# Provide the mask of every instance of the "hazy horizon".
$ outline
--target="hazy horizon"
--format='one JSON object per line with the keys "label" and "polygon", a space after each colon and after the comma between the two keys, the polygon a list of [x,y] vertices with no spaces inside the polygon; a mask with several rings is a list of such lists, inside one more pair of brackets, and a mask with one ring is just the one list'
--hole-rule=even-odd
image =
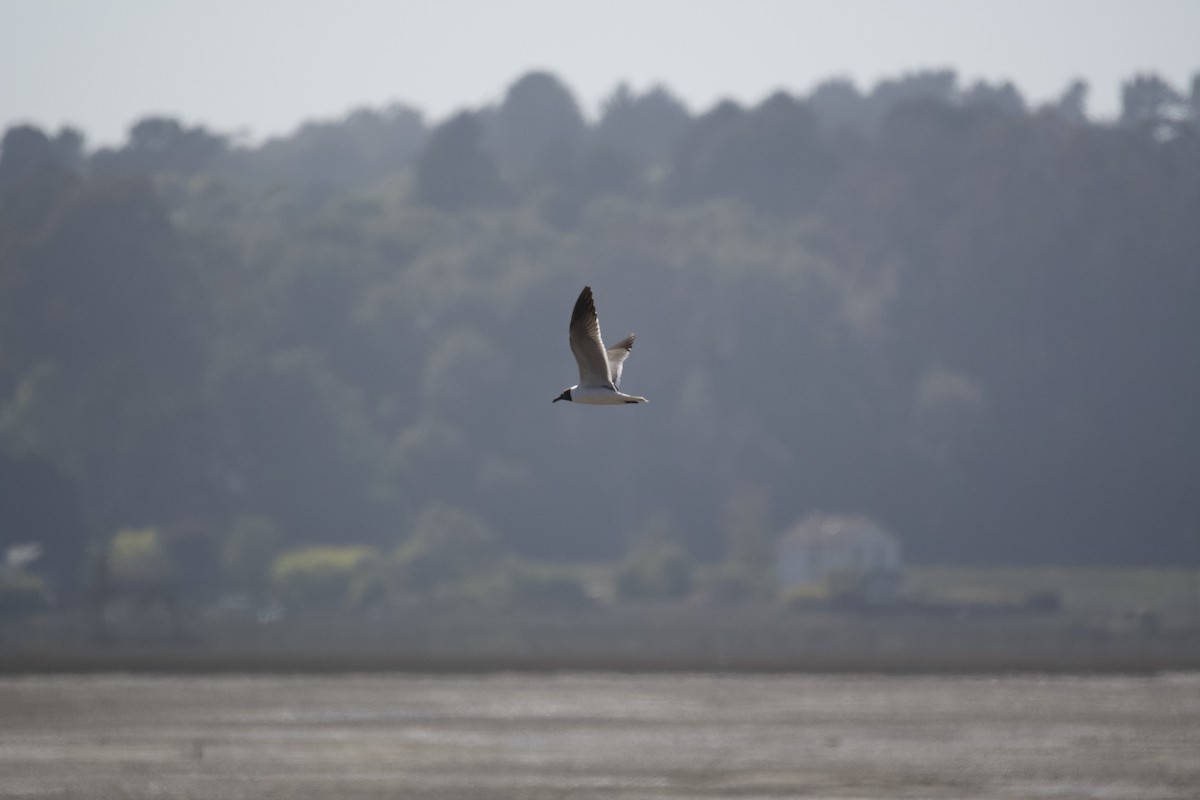
{"label": "hazy horizon", "polygon": [[134,0],[96,4],[74,0],[29,5],[0,0],[0,69],[9,79],[0,85],[0,124],[78,127],[93,147],[120,142],[133,121],[158,113],[255,140],[288,133],[307,120],[340,117],[356,108],[408,104],[434,122],[460,109],[499,101],[510,83],[532,69],[550,70],[574,91],[586,114],[594,117],[602,102],[623,81],[640,91],[663,84],[697,113],[726,98],[753,104],[778,89],[804,94],[829,77],[847,77],[864,91],[881,80],[925,69],[954,68],[963,83],[1012,81],[1032,105],[1055,99],[1076,78],[1089,82],[1088,113],[1102,120],[1118,113],[1121,81],[1151,71],[1185,91],[1199,65],[1192,33],[1200,27],[1200,4],[1177,0],[1147,2],[957,3],[929,0],[906,3],[754,2],[558,3],[528,0],[497,5],[458,1],[430,5],[361,0],[352,3],[298,2],[171,4]]}

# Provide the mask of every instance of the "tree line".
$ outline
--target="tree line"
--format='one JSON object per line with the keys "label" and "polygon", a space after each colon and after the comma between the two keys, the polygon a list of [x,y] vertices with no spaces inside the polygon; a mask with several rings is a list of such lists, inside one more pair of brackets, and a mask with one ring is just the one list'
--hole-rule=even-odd
{"label": "tree line", "polygon": [[[810,510],[866,512],[897,532],[914,562],[1143,564],[1197,561],[1200,364],[1200,73],[1185,92],[1150,74],[1126,82],[1120,119],[1101,123],[1086,115],[1086,84],[1072,84],[1057,101],[1032,108],[1010,84],[962,86],[953,71],[907,75],[864,90],[834,79],[803,96],[780,92],[750,107],[728,101],[696,114],[661,86],[640,94],[619,86],[593,121],[555,75],[535,71],[512,83],[501,102],[430,123],[413,107],[365,109],[256,145],[166,117],[138,120],[121,146],[90,150],[81,132],[15,125],[4,134],[0,165],[0,546],[41,542],[40,567],[64,593],[86,582],[88,556],[105,550],[119,530],[186,531],[218,549],[249,515],[278,531],[279,546],[401,547],[439,518],[464,519],[500,552],[553,560],[610,559],[662,542],[707,562],[762,541]],[[639,335],[623,383],[652,402],[636,409],[565,408],[548,402],[575,378],[565,330],[571,304],[584,283],[594,287],[606,336]]]}

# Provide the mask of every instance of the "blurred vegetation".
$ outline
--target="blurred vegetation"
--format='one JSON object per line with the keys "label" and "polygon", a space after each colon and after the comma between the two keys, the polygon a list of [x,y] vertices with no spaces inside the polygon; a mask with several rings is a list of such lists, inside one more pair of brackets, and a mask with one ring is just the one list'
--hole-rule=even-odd
{"label": "blurred vegetation", "polygon": [[501,572],[503,606],[522,610],[559,612],[584,610],[593,606],[596,600],[589,594],[583,578],[570,569],[559,566],[532,563],[525,561],[515,560],[508,563]]}
{"label": "blurred vegetation", "polygon": [[117,532],[109,545],[107,557],[109,572],[120,579],[159,580],[169,577],[175,571],[159,530],[155,528],[143,528],[141,529],[123,529]]}
{"label": "blurred vegetation", "polygon": [[475,515],[453,507],[439,505],[426,510],[416,522],[412,535],[395,550],[394,559],[402,584],[420,595],[428,596],[440,586],[469,578],[485,570],[494,563],[497,554],[495,538],[487,523]]}
{"label": "blurred vegetation", "polygon": [[278,556],[271,565],[270,575],[273,588],[284,601],[300,608],[345,608],[349,598],[352,584],[378,556],[372,548],[344,546],[313,546],[285,552]]}
{"label": "blurred vegetation", "polygon": [[21,572],[0,570],[0,616],[9,615],[22,615],[45,610],[53,605],[53,596],[44,579],[39,576]]}
{"label": "blurred vegetation", "polygon": [[263,597],[269,587],[271,566],[283,544],[282,534],[277,525],[269,518],[263,515],[242,514],[235,517],[223,543],[222,554],[222,566],[229,586],[254,597]]}
{"label": "blurred vegetation", "polygon": [[[167,569],[183,593],[202,600],[220,585],[260,597],[273,589],[305,603],[365,605],[486,596],[517,605],[582,602],[580,581],[524,564],[625,560],[616,583],[622,597],[769,597],[772,536],[798,515],[821,509],[869,513],[899,533],[912,563],[1142,565],[1200,563],[1194,467],[1200,454],[1200,365],[1194,353],[1200,327],[1200,81],[1181,91],[1148,74],[1127,81],[1121,119],[1101,123],[1086,116],[1087,86],[1073,83],[1057,101],[1033,108],[1008,84],[963,86],[951,71],[908,74],[865,90],[833,80],[802,96],[779,93],[750,108],[728,102],[694,113],[660,86],[641,94],[619,86],[595,120],[586,119],[568,87],[546,72],[521,76],[499,102],[432,124],[413,108],[361,109],[258,145],[162,116],[136,121],[125,144],[89,151],[82,132],[14,126],[0,142],[0,547],[39,541],[45,553],[31,568],[59,598],[80,595],[92,571],[85,554],[109,549],[113,571]],[[570,305],[584,283],[594,286],[608,337],[639,333],[624,385],[652,400],[638,409],[586,409],[548,403],[575,376],[565,332]]]}
{"label": "blurred vegetation", "polygon": [[1191,612],[1200,614],[1200,571],[1176,568],[1134,569],[1083,567],[979,568],[942,566],[938,567],[914,567],[906,570],[902,591],[909,597],[934,598],[947,602],[1006,604],[1024,603],[1051,595],[1059,597],[1058,605],[1067,611],[1172,610],[1178,612],[1193,606]]}
{"label": "blurred vegetation", "polygon": [[616,573],[616,587],[619,598],[630,600],[665,600],[682,598],[691,593],[694,583],[694,565],[686,550],[679,543],[667,541],[645,541],[634,544]]}

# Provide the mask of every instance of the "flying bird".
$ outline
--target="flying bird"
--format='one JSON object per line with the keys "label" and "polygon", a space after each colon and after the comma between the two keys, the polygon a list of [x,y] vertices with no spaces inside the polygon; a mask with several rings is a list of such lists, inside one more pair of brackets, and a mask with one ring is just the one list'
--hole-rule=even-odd
{"label": "flying bird", "polygon": [[552,403],[560,400],[588,404],[604,405],[648,402],[646,398],[622,393],[619,388],[624,362],[630,353],[635,336],[630,334],[608,349],[604,346],[590,286],[585,286],[575,303],[569,327],[569,343],[579,369],[579,383],[563,391]]}

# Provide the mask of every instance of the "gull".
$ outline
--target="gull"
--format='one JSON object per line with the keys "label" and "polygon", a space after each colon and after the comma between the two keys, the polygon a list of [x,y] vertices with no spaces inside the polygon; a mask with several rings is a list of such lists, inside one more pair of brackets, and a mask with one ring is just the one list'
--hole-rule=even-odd
{"label": "gull", "polygon": [[588,404],[607,405],[612,404],[645,403],[647,398],[621,393],[619,387],[623,365],[630,352],[635,337],[632,333],[608,349],[604,346],[590,286],[585,286],[575,303],[569,327],[569,344],[577,363],[580,377],[579,383],[563,391],[552,403],[560,400]]}

